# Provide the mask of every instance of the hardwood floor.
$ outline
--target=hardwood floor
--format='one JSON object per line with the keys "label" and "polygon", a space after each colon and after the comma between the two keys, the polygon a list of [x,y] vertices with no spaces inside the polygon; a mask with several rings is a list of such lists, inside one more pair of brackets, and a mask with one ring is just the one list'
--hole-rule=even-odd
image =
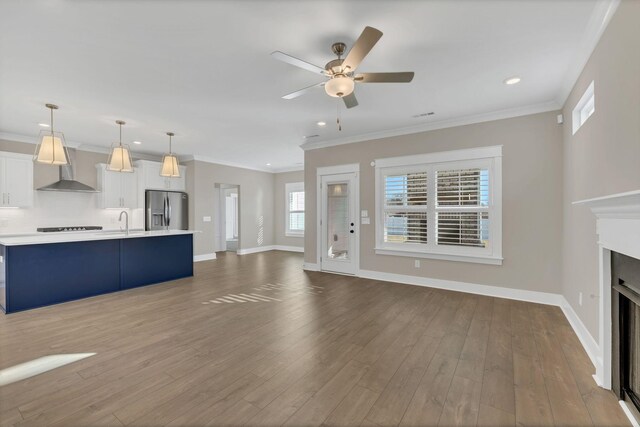
{"label": "hardwood floor", "polygon": [[218,260],[196,264],[196,277],[173,282],[0,317],[0,369],[52,354],[96,352],[94,356],[0,388],[0,426],[60,425],[69,426],[337,425],[472,426],[629,425],[613,394],[596,386],[591,376],[594,369],[561,311],[556,307],[322,273],[303,272],[301,255],[280,251],[241,256],[223,254]]}

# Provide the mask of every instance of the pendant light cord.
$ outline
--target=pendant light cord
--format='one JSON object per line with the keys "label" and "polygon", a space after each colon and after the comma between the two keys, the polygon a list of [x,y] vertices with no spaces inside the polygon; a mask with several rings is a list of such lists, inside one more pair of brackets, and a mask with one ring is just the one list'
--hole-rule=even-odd
{"label": "pendant light cord", "polygon": [[51,132],[52,138],[54,135],[54,127],[53,112],[53,108],[50,108],[51,126]]}

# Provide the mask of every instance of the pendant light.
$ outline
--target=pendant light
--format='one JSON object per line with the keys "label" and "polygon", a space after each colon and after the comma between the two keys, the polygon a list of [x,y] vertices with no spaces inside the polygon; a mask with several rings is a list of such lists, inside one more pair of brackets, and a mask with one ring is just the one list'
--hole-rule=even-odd
{"label": "pendant light", "polygon": [[46,107],[50,109],[50,130],[41,130],[39,136],[39,141],[34,156],[34,161],[51,165],[65,165],[69,163],[67,149],[63,133],[54,131],[53,112],[54,110],[58,109],[58,106],[53,104],[45,104]]}
{"label": "pendant light", "polygon": [[125,122],[117,119],[116,124],[118,124],[120,129],[120,136],[119,143],[113,143],[108,162],[107,169],[111,171],[122,172],[134,172],[132,163],[129,146],[122,144],[122,126]]}
{"label": "pendant light", "polygon": [[162,166],[160,174],[161,176],[170,177],[180,177],[179,166],[177,156],[172,153],[172,138],[175,134],[172,132],[165,133],[169,136],[169,153],[163,156]]}

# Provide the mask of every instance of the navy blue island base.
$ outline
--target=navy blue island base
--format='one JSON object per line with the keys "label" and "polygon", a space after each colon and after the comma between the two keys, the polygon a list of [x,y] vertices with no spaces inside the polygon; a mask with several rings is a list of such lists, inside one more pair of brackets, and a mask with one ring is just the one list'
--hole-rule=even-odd
{"label": "navy blue island base", "polygon": [[0,245],[0,254],[3,258],[0,271],[0,293],[0,307],[7,313],[11,313],[147,285],[193,276],[193,234],[180,234],[101,240],[7,246]]}

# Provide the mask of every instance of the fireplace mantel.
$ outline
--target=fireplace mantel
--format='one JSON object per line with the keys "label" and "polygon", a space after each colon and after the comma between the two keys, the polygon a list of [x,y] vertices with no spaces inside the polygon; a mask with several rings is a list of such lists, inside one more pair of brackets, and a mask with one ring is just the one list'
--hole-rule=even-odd
{"label": "fireplace mantel", "polygon": [[596,232],[598,237],[599,253],[599,276],[600,287],[598,354],[596,358],[596,373],[594,377],[598,384],[607,389],[611,389],[611,351],[611,250],[632,257],[640,259],[640,190],[628,192],[573,202],[573,206],[584,206],[589,208],[596,217]]}

